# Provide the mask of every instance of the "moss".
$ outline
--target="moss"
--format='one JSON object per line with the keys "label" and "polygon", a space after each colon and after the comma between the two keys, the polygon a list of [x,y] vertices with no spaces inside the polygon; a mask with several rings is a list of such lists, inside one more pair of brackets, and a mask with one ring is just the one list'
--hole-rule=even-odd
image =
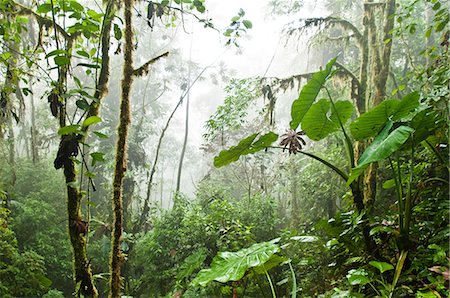
{"label": "moss", "polygon": [[124,175],[126,171],[127,149],[127,141],[130,122],[130,94],[133,77],[133,53],[132,10],[133,0],[124,0],[125,28],[124,63],[123,73],[120,112],[120,117],[118,129],[118,136],[116,148],[116,160],[113,184],[113,201],[112,199],[114,221],[112,235],[112,244],[110,270],[111,274],[110,283],[110,297],[120,297],[121,289],[121,269],[124,259],[121,249],[122,234],[123,228],[123,211],[122,188]]}

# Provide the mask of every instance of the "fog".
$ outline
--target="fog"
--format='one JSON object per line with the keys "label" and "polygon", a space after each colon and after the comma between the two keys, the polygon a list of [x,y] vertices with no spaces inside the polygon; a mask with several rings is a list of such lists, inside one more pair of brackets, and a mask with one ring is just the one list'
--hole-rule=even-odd
{"label": "fog", "polygon": [[[298,14],[281,17],[270,15],[269,1],[252,0],[246,1],[231,0],[233,1],[208,1],[206,18],[211,18],[215,26],[219,29],[223,29],[230,23],[230,19],[242,8],[245,12],[245,19],[251,20],[253,27],[238,40],[239,47],[225,45],[227,38],[220,33],[209,28],[205,28],[193,18],[186,17],[184,21],[184,28],[179,28],[173,33],[175,37],[172,42],[159,51],[170,51],[176,48],[180,49],[183,60],[192,62],[198,65],[199,69],[210,66],[203,76],[204,80],[198,82],[192,86],[190,95],[191,99],[188,146],[190,152],[197,160],[195,167],[185,167],[183,171],[182,191],[191,196],[195,190],[195,183],[204,176],[212,164],[212,159],[209,155],[205,157],[199,149],[203,141],[204,127],[206,121],[223,101],[224,96],[223,89],[227,82],[220,82],[216,85],[212,83],[210,76],[214,71],[214,67],[225,65],[229,76],[239,78],[262,77],[288,77],[295,74],[307,73],[316,70],[319,65],[313,65],[307,61],[317,60],[318,54],[312,51],[306,36],[300,41],[288,41],[283,31],[287,24],[300,18],[326,16],[326,12],[321,4],[313,1],[307,2]],[[175,138],[181,142],[184,130],[185,113],[183,105],[177,112],[169,133],[165,142],[171,142]],[[290,101],[297,95],[288,92],[279,99],[287,104],[280,107],[279,117],[282,118],[288,111],[290,107]],[[173,95],[168,104],[174,107],[180,96]],[[165,169],[167,176],[172,177],[171,169]],[[167,190],[166,195],[170,195],[171,191]],[[192,72],[192,77],[198,75]]]}

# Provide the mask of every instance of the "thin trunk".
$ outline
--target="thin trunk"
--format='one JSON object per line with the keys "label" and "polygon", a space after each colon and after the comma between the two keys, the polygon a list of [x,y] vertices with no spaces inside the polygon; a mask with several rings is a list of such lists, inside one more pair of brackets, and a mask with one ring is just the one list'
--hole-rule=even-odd
{"label": "thin trunk", "polygon": [[188,92],[186,102],[185,127],[185,131],[182,149],[180,157],[177,175],[177,179],[176,192],[177,194],[180,190],[181,179],[183,163],[185,155],[187,145],[189,126],[189,106],[190,96]]}
{"label": "thin trunk", "polygon": [[[185,123],[185,131],[182,149],[179,162],[178,171],[177,177],[176,194],[179,193],[180,189],[182,170],[186,149],[188,137],[189,127],[189,114],[190,92],[190,88],[187,92],[186,106]],[[193,25],[192,23],[191,30],[191,34],[189,58],[188,70],[187,85],[189,86],[191,82],[191,61],[192,55],[193,33]]]}
{"label": "thin trunk", "polygon": [[[163,206],[163,194],[164,186],[163,188],[164,184],[163,186],[164,180],[164,171],[161,171],[160,182],[160,207],[162,210]],[[164,161],[162,164],[162,168],[164,168]]]}
{"label": "thin trunk", "polygon": [[215,62],[205,67],[197,76],[189,86],[187,90],[181,97],[174,109],[168,118],[159,138],[156,150],[155,156],[150,173],[149,180],[147,184],[147,191],[142,212],[141,213],[138,222],[133,229],[133,233],[137,233],[142,227],[146,219],[148,213],[150,209],[150,201],[154,175],[156,171],[156,168],[158,163],[159,155],[163,139],[172,119],[173,119],[175,113],[178,109],[192,87],[208,68],[210,68]]}
{"label": "thin trunk", "polygon": [[[360,46],[361,56],[360,69],[359,74],[361,87],[360,91],[358,95],[357,105],[357,109],[358,115],[364,114],[366,110],[367,98],[367,87],[368,75],[369,53],[369,31],[370,13],[369,11],[370,7],[368,4],[364,4],[363,29],[364,27],[363,33],[362,42]],[[355,154],[355,158],[359,158],[359,155]]]}
{"label": "thin trunk", "polygon": [[[11,177],[10,184],[11,188],[14,189],[16,182],[17,177],[16,174],[16,167],[15,160],[16,162],[15,149],[16,151],[15,144],[15,135],[13,125],[13,120],[11,115],[7,115],[8,128],[8,132],[9,154],[9,159],[10,173]],[[9,100],[8,103],[10,104]]]}
{"label": "thin trunk", "polygon": [[298,195],[297,171],[295,167],[292,167],[290,172],[291,186],[292,203],[291,206],[291,226],[293,229],[297,229],[299,224],[299,220],[298,216],[299,212]]}
{"label": "thin trunk", "polygon": [[[31,157],[33,164],[37,163],[39,159],[39,154],[37,144],[36,116],[33,88],[33,76],[29,74],[28,81],[28,87],[30,91],[29,93],[30,101],[30,116],[31,120],[30,135],[31,153]],[[28,29],[30,41],[32,47],[36,47],[36,35],[35,26],[34,22],[28,22]]]}
{"label": "thin trunk", "polygon": [[113,184],[113,215],[114,219],[112,235],[112,244],[110,270],[110,292],[109,297],[116,298],[121,297],[121,268],[124,261],[124,257],[121,250],[121,246],[123,227],[123,217],[122,194],[123,178],[126,171],[128,129],[131,121],[130,116],[130,94],[133,77],[133,58],[132,54],[133,48],[132,13],[133,0],[124,0],[125,31],[124,58],[123,78],[121,86],[122,90],[121,96],[120,115],[117,144],[116,149],[116,160]]}
{"label": "thin trunk", "polygon": [[[37,146],[37,141],[36,120],[36,113],[35,109],[34,96],[32,92],[31,92],[30,93],[30,102],[31,112],[30,110],[31,124],[30,130],[31,138],[31,155],[33,164],[35,164],[39,159],[39,154]],[[32,91],[32,84],[31,79],[32,81],[31,75],[29,78],[29,89]]]}

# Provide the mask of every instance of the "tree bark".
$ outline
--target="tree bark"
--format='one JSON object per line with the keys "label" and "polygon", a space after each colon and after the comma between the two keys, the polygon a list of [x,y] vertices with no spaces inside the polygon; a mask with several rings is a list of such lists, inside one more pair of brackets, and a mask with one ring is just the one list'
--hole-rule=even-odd
{"label": "tree bark", "polygon": [[120,115],[118,131],[118,136],[116,148],[115,168],[113,184],[113,216],[114,218],[112,236],[112,244],[110,270],[111,277],[110,280],[110,292],[109,297],[118,298],[121,296],[121,268],[124,261],[124,257],[121,250],[121,246],[123,227],[123,212],[122,191],[124,175],[126,171],[127,153],[127,145],[128,131],[131,120],[130,117],[130,94],[133,77],[133,57],[132,53],[133,49],[132,12],[133,0],[124,0],[125,31],[124,58],[123,78],[121,85],[121,96]]}

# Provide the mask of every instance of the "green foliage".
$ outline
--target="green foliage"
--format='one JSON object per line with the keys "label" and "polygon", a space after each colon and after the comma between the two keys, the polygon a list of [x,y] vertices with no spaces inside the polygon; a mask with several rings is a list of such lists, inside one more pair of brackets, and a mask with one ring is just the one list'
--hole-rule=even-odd
{"label": "green foliage", "polygon": [[390,270],[393,270],[394,268],[395,267],[390,264],[385,262],[375,261],[370,261],[369,264],[374,267],[378,269],[381,272],[379,273],[383,273]]}
{"label": "green foliage", "polygon": [[312,105],[302,120],[302,128],[310,139],[317,141],[326,137],[330,134],[340,129],[340,123],[344,124],[351,118],[353,111],[353,104],[349,101],[337,101],[332,109],[333,104],[327,99],[322,99]]}
{"label": "green foliage", "polygon": [[392,99],[383,101],[383,102],[369,111],[363,114],[350,124],[351,133],[356,140],[364,140],[377,135],[390,119],[396,121],[408,116],[409,113],[418,107],[419,103],[419,92],[413,92],[413,93],[406,95],[401,101]]}
{"label": "green foliage", "polygon": [[17,240],[13,231],[8,226],[9,210],[1,206],[0,209],[0,295],[6,298],[11,297],[34,297],[43,295],[49,288],[52,282],[46,276],[46,272],[43,257],[30,250],[20,252],[17,246]]}
{"label": "green foliage", "polygon": [[[17,171],[18,177],[16,184],[17,193],[15,195],[15,203],[12,209],[14,213],[14,217],[11,221],[12,228],[16,233],[19,245],[23,250],[32,250],[40,255],[42,259],[42,263],[47,270],[48,276],[52,282],[52,287],[64,291],[66,295],[71,293],[71,253],[68,239],[67,238],[67,223],[65,209],[65,196],[63,178],[50,167],[51,163],[44,159],[41,163],[33,165],[31,162],[20,162]],[[38,175],[41,179],[32,179]]]}
{"label": "green foliage", "polygon": [[227,150],[222,150],[219,155],[214,158],[214,167],[221,167],[229,164],[233,162],[238,160],[243,155],[253,154],[257,152],[265,149],[278,139],[278,135],[272,132],[270,132],[261,136],[256,140],[259,133],[254,134],[240,141],[237,146],[233,146]]}
{"label": "green foliage", "polygon": [[[200,269],[210,264],[213,256],[219,251],[235,251],[248,246],[256,241],[265,241],[275,237],[275,208],[268,199],[257,197],[248,198],[238,201],[230,197],[222,190],[218,189],[214,191],[209,185],[205,184],[200,187],[197,200],[188,203],[184,198],[178,197],[177,208],[170,211],[166,211],[153,219],[153,230],[138,239],[131,259],[136,261],[132,265],[135,269],[133,285],[132,295],[140,295],[144,293],[152,292],[164,296],[175,288],[182,289],[187,289],[193,277]],[[216,288],[212,286],[207,288],[208,295],[217,296]],[[190,289],[198,294],[196,289]]]}
{"label": "green foliage", "polygon": [[401,147],[407,140],[414,131],[413,129],[407,126],[401,126],[389,133],[389,132],[392,127],[392,122],[388,122],[383,130],[377,135],[372,143],[368,146],[359,159],[357,167],[353,168],[347,184],[349,184],[355,180],[360,174],[362,174],[369,164],[375,162],[382,160],[388,157],[393,153],[399,150]]}
{"label": "green foliage", "polygon": [[258,84],[258,80],[242,79],[232,79],[224,89],[226,96],[224,100],[224,103],[217,108],[215,113],[208,119],[205,125],[206,133],[202,136],[208,141],[213,141],[221,137],[221,144],[225,143],[223,135],[224,132],[234,132],[240,130],[246,122],[246,117],[248,114],[248,109],[261,94]]}
{"label": "green foliage", "polygon": [[256,243],[249,247],[236,252],[219,252],[214,258],[211,264],[211,268],[201,270],[193,281],[193,284],[198,284],[202,286],[205,286],[213,280],[224,283],[230,281],[235,281],[240,280],[249,269],[254,267],[263,266],[266,262],[270,262],[275,253],[279,252],[280,250],[279,246],[274,241],[268,242]]}
{"label": "green foliage", "polygon": [[327,63],[326,68],[317,72],[312,75],[312,77],[302,89],[297,100],[292,103],[290,129],[296,130],[299,125],[310,109],[317,97],[322,88],[327,80],[331,74],[332,68],[337,59],[337,57],[331,60]]}

